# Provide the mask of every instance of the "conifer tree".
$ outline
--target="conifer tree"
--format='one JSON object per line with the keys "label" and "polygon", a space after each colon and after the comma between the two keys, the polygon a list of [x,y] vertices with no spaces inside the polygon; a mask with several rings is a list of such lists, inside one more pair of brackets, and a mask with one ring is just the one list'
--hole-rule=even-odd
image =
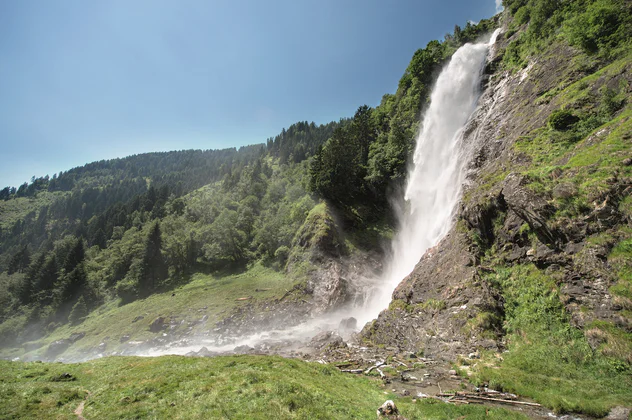
{"label": "conifer tree", "polygon": [[139,294],[142,298],[152,293],[161,285],[163,280],[167,278],[168,271],[166,263],[161,251],[162,245],[162,237],[160,227],[160,223],[157,221],[151,226],[149,234],[145,243],[145,249],[141,266],[139,282]]}

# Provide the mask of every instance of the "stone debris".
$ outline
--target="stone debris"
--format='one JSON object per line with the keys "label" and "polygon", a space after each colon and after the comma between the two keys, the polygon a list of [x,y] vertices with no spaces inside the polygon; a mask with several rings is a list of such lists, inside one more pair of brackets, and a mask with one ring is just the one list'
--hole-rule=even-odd
{"label": "stone debris", "polygon": [[395,404],[392,400],[387,400],[384,404],[377,409],[377,413],[378,417],[391,416],[400,414]]}

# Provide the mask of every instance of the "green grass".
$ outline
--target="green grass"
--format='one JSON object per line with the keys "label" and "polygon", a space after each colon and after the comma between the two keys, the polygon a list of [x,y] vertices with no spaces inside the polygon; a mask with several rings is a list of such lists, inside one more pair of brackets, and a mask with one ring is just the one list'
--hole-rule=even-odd
{"label": "green grass", "polygon": [[55,192],[41,191],[37,193],[35,197],[20,197],[4,201],[0,201],[0,227],[3,229],[9,229],[17,220],[24,219],[26,215],[33,211],[37,212],[42,207],[49,205],[58,198],[66,194],[65,192]]}
{"label": "green grass", "polygon": [[607,414],[610,408],[619,405],[632,406],[632,379],[626,351],[631,347],[630,335],[603,323],[592,327],[601,329],[613,338],[605,337],[606,344],[598,351],[592,349],[582,331],[571,326],[565,310],[560,300],[556,281],[532,265],[517,265],[510,268],[497,268],[495,275],[490,275],[488,279],[500,289],[505,299],[505,327],[509,352],[502,354],[502,361],[495,366],[478,368],[478,380],[489,382],[490,386],[530,397],[558,412],[579,412],[600,417]]}
{"label": "green grass", "polygon": [[[401,414],[410,419],[521,419],[525,416],[500,409],[477,406],[453,406],[433,400],[413,403],[410,398],[399,398],[384,391],[380,381],[341,373],[333,366],[268,356],[235,356],[211,358],[190,358],[170,356],[155,358],[106,358],[80,364],[17,363],[0,361],[0,418],[7,419],[76,418],[72,412],[85,400],[83,416],[89,419],[157,418],[190,419],[373,419],[377,408],[387,399],[395,400]],[[73,376],[67,380],[60,376],[65,373]]]}
{"label": "green grass", "polygon": [[[149,331],[149,324],[160,315],[169,319],[173,315],[179,322],[184,320],[183,329],[190,322],[199,321],[204,315],[208,315],[208,322],[205,328],[212,329],[214,324],[238,307],[261,302],[282,295],[295,284],[293,279],[273,270],[256,264],[246,272],[218,278],[209,275],[195,274],[191,282],[172,291],[156,295],[121,306],[118,300],[110,302],[94,311],[80,324],[76,326],[65,325],[57,329],[49,336],[41,340],[42,347],[28,355],[33,356],[43,355],[49,342],[69,337],[72,333],[85,332],[86,336],[70,347],[64,356],[70,356],[98,345],[101,341],[108,344],[107,351],[114,351],[119,344],[119,338],[124,335],[129,335],[131,341],[145,341],[157,335]],[[10,349],[3,349],[0,356],[20,357],[21,353]],[[139,315],[145,318],[137,322],[131,321]],[[243,297],[253,297],[247,301],[236,301]]]}

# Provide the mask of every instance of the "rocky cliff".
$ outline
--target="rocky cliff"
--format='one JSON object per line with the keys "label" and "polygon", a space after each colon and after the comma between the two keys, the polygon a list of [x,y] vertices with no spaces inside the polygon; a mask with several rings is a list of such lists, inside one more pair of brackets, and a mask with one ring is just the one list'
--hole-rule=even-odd
{"label": "rocky cliff", "polygon": [[[360,333],[365,342],[413,351],[422,350],[435,357],[453,360],[476,350],[513,351],[513,345],[530,334],[521,321],[531,315],[520,312],[540,307],[555,312],[558,319],[582,335],[595,355],[623,365],[631,363],[632,301],[630,291],[630,261],[632,165],[632,113],[628,100],[632,91],[632,60],[625,57],[607,64],[557,39],[521,69],[506,69],[501,64],[508,45],[526,29],[507,31],[512,18],[507,16],[492,59],[486,69],[485,90],[473,119],[468,124],[464,141],[473,147],[465,192],[451,231],[438,245],[425,254],[413,272],[396,288],[390,307]],[[551,299],[550,308],[538,303],[540,299]],[[530,293],[535,293],[531,302],[519,300]]]}

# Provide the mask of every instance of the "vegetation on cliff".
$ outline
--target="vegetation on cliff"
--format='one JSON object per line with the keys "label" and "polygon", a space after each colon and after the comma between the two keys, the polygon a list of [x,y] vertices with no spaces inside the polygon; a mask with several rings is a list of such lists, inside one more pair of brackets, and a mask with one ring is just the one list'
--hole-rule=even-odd
{"label": "vegetation on cliff", "polygon": [[[141,341],[152,337],[146,323],[161,316],[199,326],[202,314],[181,313],[198,306],[215,323],[241,310],[240,297],[265,306],[292,290],[309,300],[308,279],[324,256],[338,258],[357,251],[360,237],[369,248],[379,248],[379,237],[392,225],[388,199],[404,180],[418,125],[436,73],[458,47],[503,24],[496,59],[485,69],[492,85],[502,80],[511,88],[506,110],[489,122],[489,161],[479,154],[453,236],[446,243],[458,242],[459,260],[440,252],[427,256],[451,265],[417,270],[402,288],[388,311],[368,329],[367,343],[422,348],[421,332],[435,340],[449,339],[413,323],[431,316],[437,332],[449,324],[451,335],[482,350],[482,360],[463,359],[476,382],[528,396],[560,412],[574,411],[604,416],[614,405],[632,406],[632,198],[632,44],[632,9],[625,0],[506,0],[504,15],[461,28],[415,53],[394,94],[386,94],[377,108],[360,106],[353,117],[323,125],[299,122],[263,144],[235,150],[156,153],[93,163],[0,192],[0,340],[5,356],[43,357],[49,342],[87,331],[87,338],[70,345],[70,351],[95,351],[106,337],[123,334]],[[7,363],[0,390],[9,397],[4,406],[13,417],[68,414],[91,392],[84,410],[97,416],[109,405],[117,415],[190,415],[189,399],[200,400],[194,410],[229,410],[244,417],[273,406],[270,415],[291,418],[371,415],[384,398],[375,386],[362,379],[342,377],[331,368],[272,358],[224,358],[211,360],[166,358],[153,360],[111,359],[70,366],[77,381],[53,381],[65,367]],[[406,399],[400,402],[415,415],[443,418],[460,415],[483,416],[476,408],[435,408],[433,404],[413,405]],[[216,378],[218,386],[206,386],[184,376],[191,368]],[[152,371],[176,376],[187,387],[184,396]],[[440,290],[434,282],[450,275],[449,290]],[[129,379],[113,377],[117,369],[128,369]],[[108,390],[99,384],[104,377],[114,387]],[[218,395],[232,395],[222,407]],[[132,323],[140,315],[149,318],[143,323]],[[140,379],[152,384],[139,389]]]}

